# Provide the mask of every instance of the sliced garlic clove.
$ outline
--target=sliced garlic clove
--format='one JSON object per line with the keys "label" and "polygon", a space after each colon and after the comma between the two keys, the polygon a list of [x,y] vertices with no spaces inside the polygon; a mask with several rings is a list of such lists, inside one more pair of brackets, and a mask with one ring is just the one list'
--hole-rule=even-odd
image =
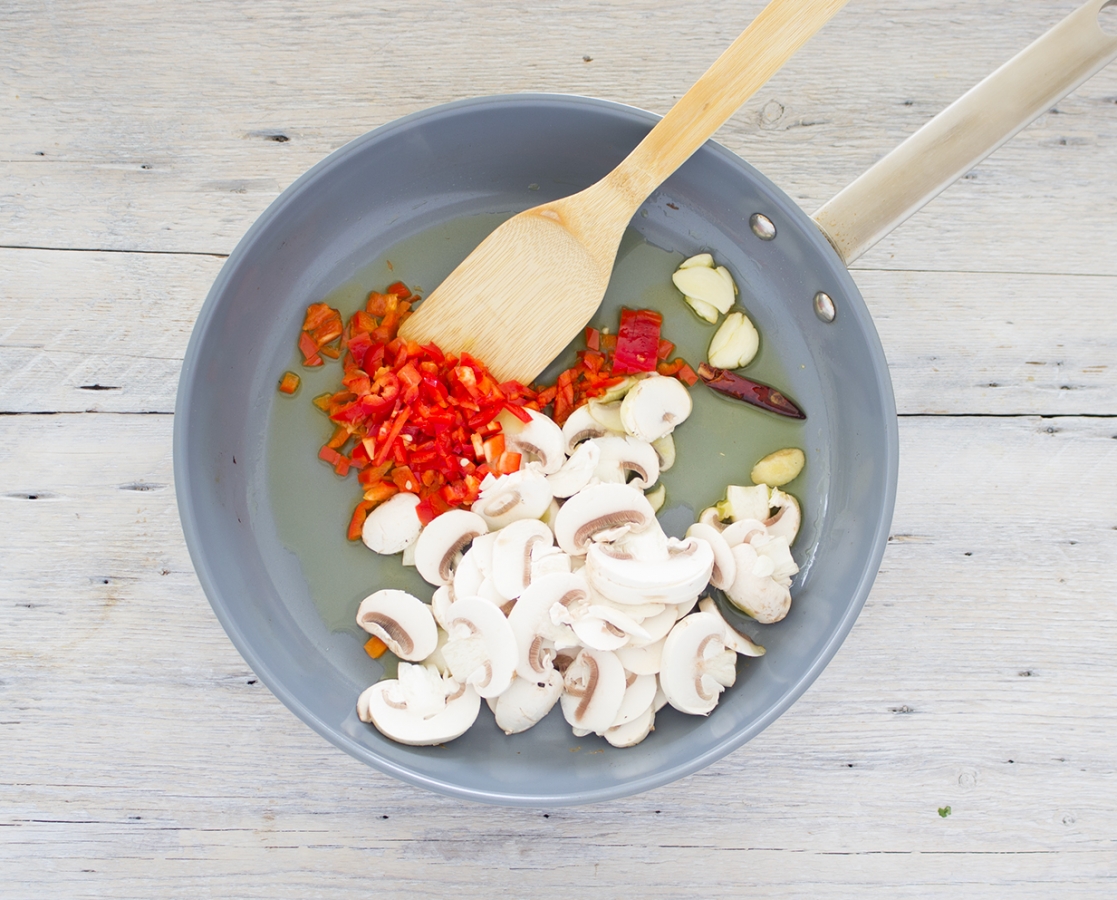
{"label": "sliced garlic clove", "polygon": [[685,259],[677,268],[681,270],[699,266],[710,268],[714,268],[714,259],[711,253],[701,253]]}
{"label": "sliced garlic clove", "polygon": [[731,280],[727,281],[717,270],[707,267],[695,266],[686,269],[678,270],[672,275],[672,280],[676,287],[687,297],[705,302],[722,313],[727,313],[734,303],[734,289]]}
{"label": "sliced garlic clove", "polygon": [[727,316],[713,337],[708,349],[708,361],[712,367],[731,370],[745,366],[755,357],[759,347],[759,334],[747,316],[740,312],[733,312]]}
{"label": "sliced garlic clove", "polygon": [[683,296],[686,302],[700,318],[711,324],[716,324],[719,316],[719,313],[716,307],[702,300],[689,296]]}

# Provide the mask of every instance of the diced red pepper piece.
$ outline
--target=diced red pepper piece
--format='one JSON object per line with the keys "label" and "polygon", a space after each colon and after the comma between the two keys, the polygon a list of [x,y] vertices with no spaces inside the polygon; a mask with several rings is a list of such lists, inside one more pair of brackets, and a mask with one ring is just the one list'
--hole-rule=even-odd
{"label": "diced red pepper piece", "polygon": [[660,339],[658,349],[657,355],[660,360],[666,360],[674,350],[675,346],[672,342],[665,339]]}
{"label": "diced red pepper piece", "polygon": [[[378,659],[386,652],[388,648],[385,642],[375,635],[371,635],[364,645],[364,649],[368,656],[374,659]],[[351,540],[359,539],[359,534],[357,538],[351,538]]]}
{"label": "diced red pepper piece", "polygon": [[676,373],[676,377],[689,386],[694,386],[699,379],[698,375],[689,365],[684,363],[683,367]]}
{"label": "diced red pepper piece", "polygon": [[282,377],[279,383],[278,390],[283,393],[290,395],[295,393],[299,386],[301,381],[300,376],[287,370]]}
{"label": "diced red pepper piece", "polygon": [[613,357],[613,372],[618,373],[641,372],[654,371],[658,357],[662,316],[650,310],[633,310],[622,308],[616,347]]}

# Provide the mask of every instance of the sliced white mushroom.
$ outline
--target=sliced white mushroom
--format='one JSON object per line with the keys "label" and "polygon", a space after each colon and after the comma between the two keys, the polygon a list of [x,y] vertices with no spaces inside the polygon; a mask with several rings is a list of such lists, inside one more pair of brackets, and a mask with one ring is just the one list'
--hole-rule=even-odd
{"label": "sliced white mushroom", "polygon": [[560,697],[564,683],[563,676],[552,669],[529,680],[517,676],[509,687],[491,703],[496,723],[506,734],[520,733],[532,727],[548,714]]}
{"label": "sliced white mushroom", "polygon": [[571,626],[575,634],[584,646],[600,650],[616,650],[629,642],[630,638],[649,639],[649,634],[637,620],[611,605],[592,603],[572,619]]}
{"label": "sliced white mushroom", "polygon": [[679,603],[696,596],[707,584],[714,565],[713,551],[707,542],[698,538],[688,538],[682,541],[670,537],[666,557],[657,561],[648,561],[615,555],[609,544],[593,543],[587,554],[586,576],[592,587],[608,598],[618,603],[639,603],[648,602]]}
{"label": "sliced white mushroom", "polygon": [[482,517],[471,511],[456,509],[441,514],[424,527],[416,542],[415,559],[417,571],[429,583],[437,586],[451,583],[454,569],[460,560],[461,554],[474,538],[487,532],[489,527]]}
{"label": "sliced white mushroom", "polygon": [[652,441],[652,445],[658,455],[659,467],[661,473],[670,469],[674,464],[676,457],[676,451],[674,439],[671,433]]}
{"label": "sliced white mushroom", "polygon": [[568,573],[572,571],[571,564],[571,559],[560,547],[537,544],[531,550],[531,571],[529,583],[546,575],[560,573]]}
{"label": "sliced white mushroom", "polygon": [[377,506],[368,514],[362,529],[362,540],[368,548],[380,554],[389,555],[404,551],[418,538],[422,525],[415,510],[421,499],[415,494],[401,491]]}
{"label": "sliced white mushroom", "polygon": [[763,656],[766,652],[765,648],[753,641],[750,637],[735,629],[721,613],[713,599],[709,597],[704,597],[699,602],[699,609],[703,612],[717,616],[725,624],[726,636],[726,645],[742,656],[757,657]]}
{"label": "sliced white mushroom", "polygon": [[697,594],[683,603],[677,604],[675,608],[677,619],[681,619],[692,611],[698,602],[699,596]]}
{"label": "sliced white mushroom", "polygon": [[642,646],[626,645],[614,651],[626,670],[638,675],[655,675],[660,671],[661,665],[662,650],[666,635],[658,640]]}
{"label": "sliced white mushroom", "polygon": [[431,611],[439,628],[445,631],[448,627],[448,620],[446,615],[455,598],[452,585],[443,585],[436,589],[432,596]]}
{"label": "sliced white mushroom", "polygon": [[703,611],[688,616],[678,622],[667,637],[664,644],[659,682],[668,701],[675,709],[688,714],[706,715],[715,707],[722,691],[734,683],[736,676],[736,653],[727,646],[724,622],[719,618]]}
{"label": "sliced white mushroom", "polygon": [[656,521],[654,512],[641,491],[624,484],[593,484],[580,491],[565,502],[555,517],[554,530],[558,545],[571,556],[585,555],[595,535],[608,530],[620,527],[639,532],[650,528]]}
{"label": "sliced white mushroom", "polygon": [[699,515],[698,521],[703,524],[708,525],[718,531],[723,531],[726,526],[721,517],[718,506],[705,508]]}
{"label": "sliced white mushroom", "polygon": [[[358,716],[362,721],[372,724],[388,738],[403,744],[418,746],[441,744],[459,737],[475,722],[480,708],[480,697],[471,687],[459,685],[451,679],[438,677],[443,688],[432,688],[431,694],[442,693],[442,708],[429,716],[417,711],[423,698],[412,688],[405,690],[409,669],[424,669],[425,667],[400,663],[400,674],[403,678],[384,680],[373,685],[359,696],[357,706]],[[437,678],[437,670],[430,666],[430,670]]]}
{"label": "sliced white mushroom", "polygon": [[557,499],[553,498],[547,509],[540,518],[541,521],[553,530],[554,523],[554,519],[561,507]]}
{"label": "sliced white mushroom", "polygon": [[760,576],[753,573],[760,559],[752,544],[745,543],[734,546],[732,551],[737,565],[736,577],[732,585],[724,592],[733,604],[759,622],[769,624],[782,620],[790,609],[791,597],[788,587],[780,584],[769,575]]}
{"label": "sliced white mushroom", "polygon": [[493,544],[492,563],[492,579],[497,591],[507,599],[517,599],[531,580],[533,550],[537,547],[547,548],[553,546],[553,534],[547,526],[537,519],[532,518],[514,521],[499,531]]}
{"label": "sliced white mushroom", "polygon": [[801,510],[798,502],[795,497],[774,487],[769,500],[770,506],[777,511],[764,521],[769,533],[774,536],[786,538],[789,545],[793,543],[799,531],[801,520]]}
{"label": "sliced white mushroom", "polygon": [[475,595],[480,592],[481,586],[486,577],[486,573],[482,571],[480,562],[483,555],[475,541],[463,555],[460,561],[454,568],[452,583],[454,597],[461,597]]}
{"label": "sliced white mushroom", "polygon": [[641,626],[646,633],[647,637],[630,636],[629,645],[637,647],[645,646],[662,640],[669,632],[679,617],[677,613],[678,606],[672,605],[665,605],[661,612],[655,615],[644,618],[641,622]]}
{"label": "sliced white mushroom", "polygon": [[401,564],[406,567],[415,567],[415,550],[417,539],[404,548],[401,558]]}
{"label": "sliced white mushroom", "polygon": [[472,505],[472,510],[484,519],[490,529],[500,529],[514,521],[525,519],[537,519],[547,511],[553,497],[547,477],[532,463],[527,468],[495,478],[488,477],[483,481],[480,496]]}
{"label": "sliced white mushroom", "polygon": [[594,476],[594,472],[600,460],[600,448],[593,439],[588,439],[578,445],[557,472],[547,476],[548,482],[555,497],[562,498],[570,497],[586,486]]}
{"label": "sliced white mushroom", "polygon": [[554,606],[565,608],[576,602],[589,603],[589,587],[583,576],[572,574],[554,574],[535,579],[523,592],[506,619],[515,637],[517,652],[516,671],[521,677],[530,680],[543,674],[552,668],[557,651],[578,646],[578,641],[569,625],[555,622],[551,613]]}
{"label": "sliced white mushroom", "polygon": [[634,746],[646,738],[654,728],[655,711],[650,704],[641,714],[626,723],[609,728],[603,736],[613,746],[620,748],[626,748]]}
{"label": "sliced white mushroom", "polygon": [[625,397],[622,402],[620,412],[623,425],[627,433],[644,441],[652,442],[672,432],[674,428],[688,417],[692,410],[692,400],[686,387],[675,378],[656,375],[640,380]]}
{"label": "sliced white mushroom", "polygon": [[769,488],[764,485],[749,486],[729,485],[726,492],[726,500],[718,505],[718,512],[722,520],[738,521],[744,519],[754,519],[763,521],[769,517]]}
{"label": "sliced white mushroom", "polygon": [[710,583],[721,590],[727,587],[732,583],[736,573],[736,567],[729,543],[724,538],[722,533],[712,526],[699,522],[690,526],[686,533],[688,537],[698,537],[709,543],[714,555],[714,566],[710,576]]}
{"label": "sliced white mushroom", "polygon": [[649,442],[626,436],[608,436],[594,439],[587,443],[598,446],[599,452],[599,461],[593,473],[600,482],[617,483],[628,483],[633,487],[643,490],[655,484],[659,477],[659,458],[654,448]]}
{"label": "sliced white mushroom", "polygon": [[495,696],[507,689],[515,672],[517,656],[516,640],[508,621],[500,609],[481,597],[467,597],[456,599],[447,612],[449,638],[441,651],[457,682],[473,686],[481,697]]}
{"label": "sliced white mushroom", "polygon": [[583,648],[564,673],[564,690],[560,702],[565,719],[574,728],[602,735],[611,726],[618,712],[626,690],[626,678],[623,666],[612,652]]}
{"label": "sliced white mushroom", "polygon": [[385,589],[368,596],[361,602],[357,614],[356,621],[363,630],[381,639],[396,656],[403,660],[415,661],[424,659],[437,647],[437,626],[430,607],[413,595],[401,590]]}
{"label": "sliced white mushroom", "polygon": [[766,534],[753,537],[749,542],[758,555],[758,560],[752,572],[757,575],[770,575],[779,585],[790,586],[792,578],[799,570],[790,552],[786,537]]}
{"label": "sliced white mushroom", "polygon": [[583,441],[604,436],[609,433],[605,427],[592,416],[586,404],[574,410],[566,420],[562,427],[565,443],[565,450],[568,455],[572,455],[576,447]]}
{"label": "sliced white mushroom", "polygon": [[427,657],[422,661],[424,666],[433,666],[438,670],[441,675],[452,677],[448,664],[442,654],[442,649],[449,637],[447,632],[440,626],[438,629],[438,641],[435,650]]}
{"label": "sliced white mushroom", "polygon": [[566,458],[565,450],[566,442],[561,427],[545,414],[531,410],[524,410],[531,418],[531,422],[527,424],[520,422],[521,427],[515,431],[505,430],[505,444],[508,451],[521,453],[525,461],[537,461],[544,474],[550,474],[558,471]]}
{"label": "sliced white mushroom", "polygon": [[592,418],[609,433],[618,434],[623,434],[625,430],[620,413],[622,401],[616,400],[605,402],[595,399],[590,399],[586,405]]}
{"label": "sliced white mushroom", "polygon": [[747,518],[734,521],[721,532],[721,536],[727,545],[731,548],[739,544],[748,542],[758,535],[767,535],[768,531],[764,523],[756,519]]}
{"label": "sliced white mushroom", "polygon": [[628,672],[626,676],[626,690],[619,709],[611,727],[617,727],[635,719],[646,709],[650,709],[655,697],[658,684],[655,674],[640,674]]}

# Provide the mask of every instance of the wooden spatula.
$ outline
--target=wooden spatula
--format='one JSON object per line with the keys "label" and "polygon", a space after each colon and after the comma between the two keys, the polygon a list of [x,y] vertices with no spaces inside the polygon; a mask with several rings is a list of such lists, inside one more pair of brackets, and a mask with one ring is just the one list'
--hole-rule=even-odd
{"label": "wooden spatula", "polygon": [[574,195],[521,212],[497,228],[423,302],[401,329],[401,336],[424,343],[432,341],[448,352],[468,352],[486,363],[498,379],[530,383],[586,324],[600,303],[606,289],[623,232],[643,201],[720,127],[738,107],[756,92],[848,0],[773,0],[620,165],[597,183]]}

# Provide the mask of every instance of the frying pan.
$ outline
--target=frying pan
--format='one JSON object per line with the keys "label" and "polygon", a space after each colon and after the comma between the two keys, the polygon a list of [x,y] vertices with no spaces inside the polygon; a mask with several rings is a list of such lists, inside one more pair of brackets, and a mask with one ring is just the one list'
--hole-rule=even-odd
{"label": "frying pan", "polygon": [[[411,259],[413,271],[393,273],[433,287],[471,248],[460,236],[504,216],[591,184],[615,166],[655,123],[653,114],[603,101],[562,95],[525,94],[469,100],[425,110],[382,127],[339,149],[298,179],[255,222],[227,261],[205,302],[187,349],[178,395],[174,436],[175,481],[184,533],[201,584],[229,637],[262,681],[300,718],[334,744],[385,773],[442,793],[504,805],[551,806],[605,800],[650,789],[700,769],[757,735],[801,695],[837,651],[868,595],[887,541],[896,488],[899,440],[891,385],[879,338],[846,265],[927,200],[1117,55],[1117,39],[1098,28],[1098,11],[1117,0],[1093,0],[983,82],[820,210],[812,220],[760,173],[713,141],[704,146],[653,195],[633,223],[629,251],[657,255],[666,274],[683,255],[711,248],[735,275],[780,386],[809,413],[798,437],[810,462],[793,486],[806,512],[794,553],[800,565],[790,616],[774,627],[747,626],[769,653],[744,665],[738,682],[706,719],[661,710],[653,735],[636,747],[618,751],[597,738],[575,739],[557,711],[528,732],[507,738],[484,711],[469,733],[443,747],[406,747],[387,740],[355,715],[355,697],[384,670],[362,652],[360,636],[323,613],[320,572],[342,573],[330,586],[350,617],[362,595],[407,580],[395,559],[385,566],[341,536],[353,489],[311,460],[323,434],[276,430],[293,407],[274,390],[280,373],[294,364],[292,349],[307,303],[370,287],[353,278],[387,279],[389,259]],[[705,474],[664,513],[665,528],[677,530],[750,467],[748,435],[761,413],[721,405],[679,429],[680,458]],[[666,323],[667,333],[694,362],[701,359],[710,334],[685,314]],[[599,315],[607,323],[626,297],[624,246],[616,277]],[[329,540],[299,545],[319,533]]]}

